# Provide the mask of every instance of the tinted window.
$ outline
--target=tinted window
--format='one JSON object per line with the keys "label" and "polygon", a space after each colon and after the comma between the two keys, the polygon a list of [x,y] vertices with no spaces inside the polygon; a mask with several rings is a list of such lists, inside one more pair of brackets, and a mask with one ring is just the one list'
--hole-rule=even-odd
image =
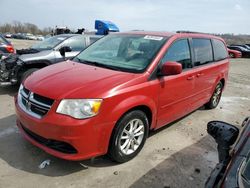
{"label": "tinted window", "polygon": [[213,57],[211,41],[208,39],[193,39],[193,45],[195,57],[195,66],[197,66],[208,63],[212,61],[213,61]]}
{"label": "tinted window", "polygon": [[71,37],[64,42],[63,45],[64,46],[68,46],[72,48],[72,51],[81,51],[86,47],[84,37],[82,36],[74,36],[76,37]]}
{"label": "tinted window", "polygon": [[163,58],[161,62],[164,63],[164,62],[173,61],[181,63],[183,69],[187,68],[191,68],[192,66],[190,53],[188,41],[187,39],[183,39],[175,42],[170,47],[167,51],[167,52]]}
{"label": "tinted window", "polygon": [[213,40],[214,55],[215,61],[221,60],[226,58],[228,57],[228,53],[226,48],[223,42],[219,40]]}
{"label": "tinted window", "polygon": [[241,49],[237,47],[230,47],[230,49],[235,50],[241,51]]}

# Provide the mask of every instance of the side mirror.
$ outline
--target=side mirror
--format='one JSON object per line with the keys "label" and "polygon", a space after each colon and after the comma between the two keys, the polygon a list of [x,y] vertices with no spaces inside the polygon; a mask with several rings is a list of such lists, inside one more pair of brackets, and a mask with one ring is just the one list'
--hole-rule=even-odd
{"label": "side mirror", "polygon": [[212,121],[207,124],[207,130],[208,134],[212,136],[215,140],[218,145],[217,147],[219,155],[219,161],[221,162],[228,159],[229,157],[230,146],[232,146],[235,142],[236,141],[239,134],[239,129],[236,127],[230,124],[224,122],[218,121]]}
{"label": "side mirror", "polygon": [[174,62],[166,62],[162,65],[161,70],[161,75],[165,76],[172,75],[176,75],[181,73],[182,71],[182,65],[180,63]]}
{"label": "side mirror", "polygon": [[64,46],[60,48],[59,51],[62,56],[65,57],[65,53],[67,52],[71,52],[72,50],[72,48],[68,46]]}

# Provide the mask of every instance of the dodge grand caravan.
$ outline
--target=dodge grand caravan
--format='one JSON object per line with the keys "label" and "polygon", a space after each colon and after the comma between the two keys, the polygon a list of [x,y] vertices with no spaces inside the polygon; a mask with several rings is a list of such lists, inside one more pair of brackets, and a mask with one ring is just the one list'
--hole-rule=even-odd
{"label": "dodge grand caravan", "polygon": [[178,119],[204,105],[209,109],[215,108],[218,104],[227,80],[229,66],[228,55],[225,43],[222,39],[211,35],[192,33],[139,32],[130,32],[111,34],[99,40],[90,46],[73,59],[62,63],[50,66],[35,72],[22,83],[15,101],[18,127],[25,138],[38,147],[55,156],[69,160],[81,160],[109,153],[110,158],[118,162],[125,162],[136,156],[142,148],[148,135],[149,130],[154,130]]}

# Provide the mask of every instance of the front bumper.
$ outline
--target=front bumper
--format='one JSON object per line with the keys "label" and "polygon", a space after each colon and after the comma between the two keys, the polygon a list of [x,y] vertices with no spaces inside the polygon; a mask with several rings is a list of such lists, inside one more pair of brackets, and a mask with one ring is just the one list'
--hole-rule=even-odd
{"label": "front bumper", "polygon": [[6,62],[4,60],[0,60],[0,86],[6,86],[13,85],[17,84],[18,80],[17,79],[17,73],[19,70],[21,66],[17,65],[15,64],[17,63],[13,63],[16,65],[11,65],[14,67],[11,67],[7,66]]}
{"label": "front bumper", "polygon": [[34,118],[23,111],[19,106],[15,97],[16,112],[17,118],[17,125],[20,131],[25,138],[34,145],[40,148],[46,152],[57,157],[68,160],[79,160],[88,159],[97,156],[106,154],[108,150],[109,141],[112,131],[115,122],[107,123],[102,123],[102,117],[98,115],[98,116],[87,119],[82,120],[78,120],[70,117],[58,114],[55,111],[55,106],[58,105],[53,105],[48,114],[41,119]]}

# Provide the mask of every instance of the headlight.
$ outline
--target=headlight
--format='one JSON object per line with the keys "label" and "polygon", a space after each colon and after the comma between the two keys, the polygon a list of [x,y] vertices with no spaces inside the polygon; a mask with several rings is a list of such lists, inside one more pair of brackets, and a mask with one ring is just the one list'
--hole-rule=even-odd
{"label": "headlight", "polygon": [[82,119],[92,117],[98,114],[102,101],[102,99],[63,99],[60,103],[56,111],[58,113],[68,115],[78,119]]}

